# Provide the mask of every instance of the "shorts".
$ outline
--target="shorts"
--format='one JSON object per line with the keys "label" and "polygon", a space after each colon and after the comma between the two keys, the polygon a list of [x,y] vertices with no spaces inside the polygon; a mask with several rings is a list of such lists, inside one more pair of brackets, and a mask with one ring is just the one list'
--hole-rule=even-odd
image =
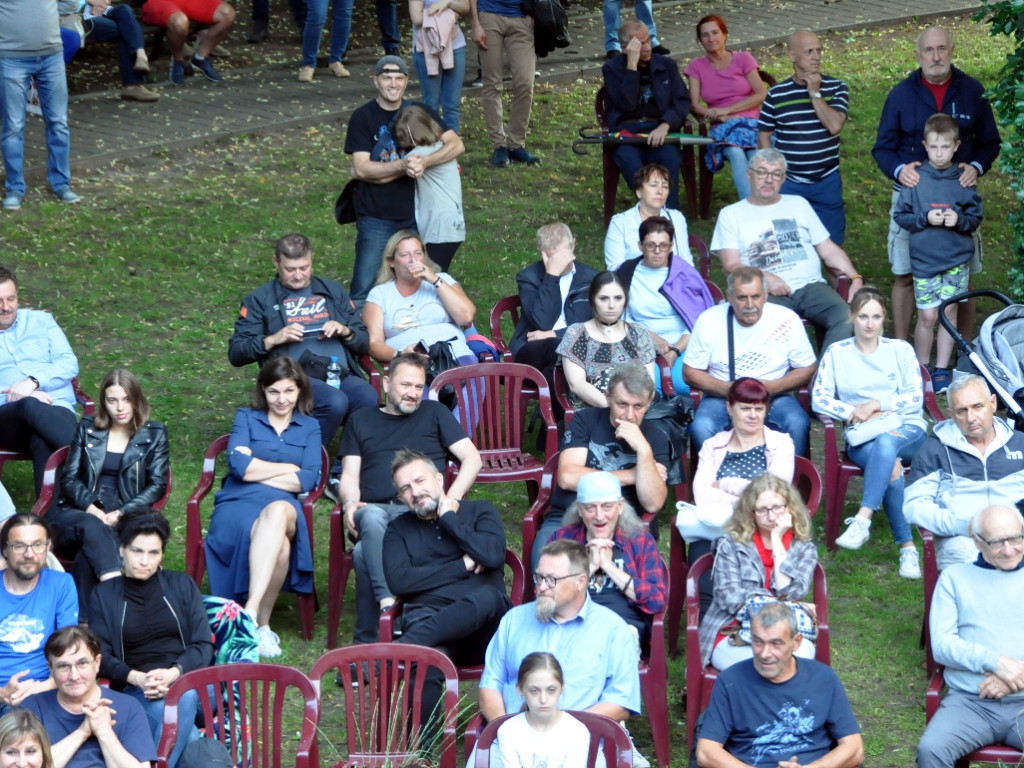
{"label": "shorts", "polygon": [[167,26],[171,16],[178,12],[184,13],[190,21],[208,25],[213,24],[215,20],[214,15],[217,9],[221,4],[221,0],[147,0],[142,7],[141,19],[145,23],[163,28]]}
{"label": "shorts", "polygon": [[[899,192],[894,190],[890,211],[890,222],[888,236],[888,255],[893,274],[898,276],[911,275],[911,266],[909,250],[909,232],[896,224],[892,217],[899,199]],[[971,234],[974,245],[974,254],[970,263],[970,275],[980,274],[983,267],[983,248],[979,227]]]}
{"label": "shorts", "polygon": [[915,302],[918,309],[929,309],[940,306],[941,302],[968,289],[969,275],[969,261],[930,277],[913,277],[913,283]]}

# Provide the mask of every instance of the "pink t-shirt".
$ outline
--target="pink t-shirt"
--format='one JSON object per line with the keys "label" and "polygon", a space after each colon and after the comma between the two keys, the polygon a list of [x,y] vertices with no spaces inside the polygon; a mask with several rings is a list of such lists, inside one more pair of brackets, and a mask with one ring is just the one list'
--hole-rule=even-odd
{"label": "pink t-shirt", "polygon": [[[700,81],[700,98],[711,108],[719,108],[726,107],[750,95],[752,91],[747,76],[749,72],[758,70],[758,66],[752,55],[745,51],[732,52],[732,60],[726,69],[716,69],[707,57],[693,59],[686,67],[684,74]],[[758,106],[744,111],[731,114],[729,118],[742,117],[758,118],[760,110]]]}

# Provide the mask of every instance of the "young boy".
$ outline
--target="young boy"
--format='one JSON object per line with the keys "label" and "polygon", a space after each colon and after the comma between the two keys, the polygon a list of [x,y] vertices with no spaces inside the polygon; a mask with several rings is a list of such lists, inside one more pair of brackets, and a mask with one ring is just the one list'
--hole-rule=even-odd
{"label": "young boy", "polygon": [[[975,188],[960,186],[960,169],[951,162],[959,145],[957,123],[948,115],[940,113],[928,118],[924,128],[924,144],[929,160],[918,167],[920,180],[914,187],[903,187],[894,216],[895,222],[910,232],[909,249],[918,317],[914,335],[915,348],[920,363],[928,365],[939,307],[943,300],[967,290],[970,264],[974,251],[972,233],[981,223],[983,212],[981,199]],[[954,344],[952,337],[941,326],[938,333],[935,368],[931,370],[935,392],[940,393],[948,387],[951,377],[949,366]],[[956,326],[957,304],[947,305],[945,315]]]}

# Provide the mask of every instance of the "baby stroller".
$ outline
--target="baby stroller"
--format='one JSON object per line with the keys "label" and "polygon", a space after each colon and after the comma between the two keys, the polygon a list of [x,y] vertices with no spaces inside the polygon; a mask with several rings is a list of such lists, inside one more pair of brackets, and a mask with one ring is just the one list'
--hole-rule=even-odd
{"label": "baby stroller", "polygon": [[[1014,303],[1003,293],[988,289],[965,292],[944,300],[938,310],[941,324],[952,337],[961,353],[953,375],[955,380],[971,373],[982,375],[1013,417],[1015,428],[1024,431],[1024,366],[1020,363],[1024,356],[1024,305]],[[945,316],[945,306],[969,298],[982,296],[994,298],[1006,305],[1004,309],[988,317],[984,322],[974,344],[963,337]]]}

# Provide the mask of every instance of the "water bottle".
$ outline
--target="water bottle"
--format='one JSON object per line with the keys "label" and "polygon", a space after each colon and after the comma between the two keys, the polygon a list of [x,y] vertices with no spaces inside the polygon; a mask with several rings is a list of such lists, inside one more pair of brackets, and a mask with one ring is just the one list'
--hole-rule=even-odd
{"label": "water bottle", "polygon": [[341,368],[338,362],[338,356],[331,356],[331,361],[326,370],[326,383],[330,386],[336,389],[340,389],[341,381]]}

